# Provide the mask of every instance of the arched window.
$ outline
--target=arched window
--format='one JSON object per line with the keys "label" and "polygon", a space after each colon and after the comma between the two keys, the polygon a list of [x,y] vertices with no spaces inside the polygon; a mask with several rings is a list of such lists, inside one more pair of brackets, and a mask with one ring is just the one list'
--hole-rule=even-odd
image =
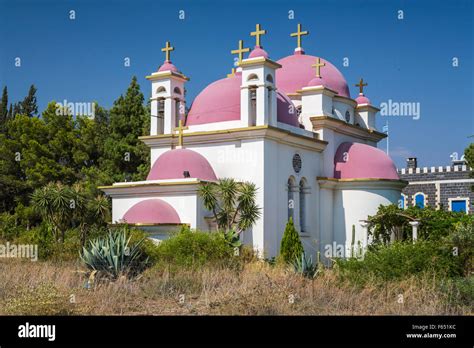
{"label": "arched window", "polygon": [[174,93],[180,95],[181,95],[181,90],[177,87],[174,88]]}
{"label": "arched window", "polygon": [[272,111],[272,105],[271,101],[272,95],[272,89],[273,88],[269,87],[267,89],[267,100],[268,110],[268,114],[271,115]]}
{"label": "arched window", "polygon": [[266,80],[271,83],[273,83],[274,79],[273,81],[273,78],[271,74],[269,74],[266,76]]}
{"label": "arched window", "polygon": [[406,209],[407,199],[406,195],[402,193],[399,200],[399,208],[402,209]]}
{"label": "arched window", "polygon": [[424,208],[426,204],[425,200],[426,200],[425,194],[420,192],[414,195],[414,200],[415,206],[419,207],[420,208]]}
{"label": "arched window", "polygon": [[300,231],[301,233],[306,232],[306,200],[307,188],[306,181],[304,178],[300,180],[299,187],[299,213]]}
{"label": "arched window", "polygon": [[250,120],[250,125],[253,126],[256,124],[256,112],[257,94],[257,90],[256,86],[251,86],[249,87],[250,107],[250,115],[249,115],[251,122]]}
{"label": "arched window", "polygon": [[161,86],[157,88],[156,93],[157,94],[165,93],[166,92],[166,88],[162,86]]}
{"label": "arched window", "polygon": [[157,101],[158,105],[157,112],[157,117],[158,127],[157,127],[160,133],[162,133],[164,129],[164,117],[165,103],[165,99],[163,98],[159,98]]}
{"label": "arched window", "polygon": [[258,76],[255,74],[250,74],[247,79],[247,81],[258,81]]}
{"label": "arched window", "polygon": [[181,104],[179,99],[175,99],[175,127],[178,127],[180,118],[180,106]]}
{"label": "arched window", "polygon": [[288,216],[288,221],[291,217],[294,221],[295,200],[294,202],[294,199],[295,181],[293,177],[289,177],[287,184],[287,190],[288,192],[287,196]]}

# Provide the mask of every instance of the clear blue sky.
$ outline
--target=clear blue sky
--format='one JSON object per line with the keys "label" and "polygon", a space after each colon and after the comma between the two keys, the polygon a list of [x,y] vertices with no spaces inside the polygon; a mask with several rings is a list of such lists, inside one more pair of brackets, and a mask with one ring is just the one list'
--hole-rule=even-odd
{"label": "clear blue sky", "polygon": [[[95,101],[107,108],[126,89],[133,75],[137,76],[145,96],[149,97],[150,87],[145,77],[164,61],[160,49],[168,39],[175,48],[171,60],[192,80],[187,85],[188,103],[209,83],[226,75],[232,67],[233,61],[229,51],[235,48],[238,40],[243,38],[247,46],[254,42],[248,35],[258,22],[269,32],[263,39],[263,45],[274,61],[293,53],[296,39],[288,37],[299,21],[311,33],[302,41],[306,52],[329,60],[344,74],[354,97],[359,93],[354,85],[362,75],[369,84],[365,92],[375,106],[387,100],[422,103],[420,120],[404,117],[378,117],[378,129],[389,119],[391,156],[399,167],[404,167],[406,156],[417,156],[420,166],[447,165],[452,151],[461,154],[472,139],[467,136],[474,134],[473,91],[473,2],[469,0],[459,1],[385,1],[381,0],[351,1],[332,0],[320,1],[142,1],[136,0],[120,1],[0,0],[0,87],[7,86],[14,101],[24,98],[31,83],[37,85],[40,111],[52,100],[80,102]],[[459,57],[459,67],[452,68],[452,57]],[[404,10],[404,20],[397,20],[397,10]],[[14,66],[14,57],[21,57],[21,68]],[[131,67],[124,67],[124,57],[131,57]],[[69,10],[76,11],[76,20],[69,20]],[[288,19],[288,10],[295,10],[295,20]],[[349,67],[343,67],[343,57],[351,59]],[[185,21],[178,18],[179,10],[185,10]],[[385,140],[378,146],[385,150]]]}

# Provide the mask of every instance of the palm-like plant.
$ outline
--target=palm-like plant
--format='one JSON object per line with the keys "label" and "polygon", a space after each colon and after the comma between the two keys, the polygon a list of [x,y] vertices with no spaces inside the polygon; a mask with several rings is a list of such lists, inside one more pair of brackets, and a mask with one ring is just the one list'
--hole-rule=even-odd
{"label": "palm-like plant", "polygon": [[199,194],[203,201],[205,208],[211,211],[217,224],[218,229],[227,232],[235,230],[238,235],[252,226],[258,219],[261,215],[261,208],[256,205],[256,197],[257,189],[254,183],[246,182],[236,182],[234,179],[226,178],[220,180],[216,183],[207,183],[202,185],[199,189]]}
{"label": "palm-like plant", "polygon": [[32,201],[34,209],[52,226],[53,233],[56,240],[60,239],[64,242],[64,235],[72,215],[73,211],[71,208],[71,200],[73,200],[74,194],[70,188],[59,183],[55,184],[50,182],[49,184],[34,191],[32,195]]}
{"label": "palm-like plant", "polygon": [[71,227],[79,225],[82,245],[84,245],[88,231],[92,226],[101,224],[109,218],[110,210],[110,204],[108,199],[102,195],[95,197],[90,197],[82,185],[76,184],[71,187],[58,183],[49,183],[49,184],[34,191],[32,195],[32,204],[35,210],[40,213],[44,220],[48,222],[52,227],[53,235],[56,240],[64,241],[66,230]]}

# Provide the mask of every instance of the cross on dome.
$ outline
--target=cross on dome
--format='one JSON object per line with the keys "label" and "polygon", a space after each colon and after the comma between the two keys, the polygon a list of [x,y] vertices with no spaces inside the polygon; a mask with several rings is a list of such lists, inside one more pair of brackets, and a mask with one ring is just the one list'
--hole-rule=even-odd
{"label": "cross on dome", "polygon": [[314,63],[312,66],[313,67],[316,69],[316,77],[321,78],[321,67],[327,66],[326,65],[325,63],[321,63],[321,59],[318,57],[315,65]]}
{"label": "cross on dome", "polygon": [[302,26],[300,25],[302,24],[298,23],[297,28],[297,32],[293,33],[290,34],[291,37],[297,37],[297,48],[302,48],[301,41],[302,43],[302,36],[308,35],[309,33],[309,31],[301,31]]}
{"label": "cross on dome", "polygon": [[250,49],[248,48],[244,48],[243,45],[243,40],[239,40],[239,45],[238,49],[234,50],[231,50],[231,54],[237,54],[239,59],[238,61],[239,65],[241,63],[243,58],[243,54],[250,51]]}
{"label": "cross on dome", "polygon": [[165,61],[170,61],[170,52],[173,51],[174,51],[174,47],[171,47],[169,41],[166,41],[166,43],[165,47],[160,50],[163,52],[165,52]]}
{"label": "cross on dome", "polygon": [[363,83],[363,78],[360,78],[360,79],[359,83],[355,85],[357,87],[358,85],[359,89],[359,92],[362,96],[363,94],[363,88],[364,86],[368,86],[368,84],[367,83]]}
{"label": "cross on dome", "polygon": [[235,76],[236,69],[234,68],[233,67],[230,74],[227,74],[227,78],[229,78]]}
{"label": "cross on dome", "polygon": [[250,33],[251,36],[255,36],[256,38],[256,45],[257,47],[261,47],[260,42],[260,36],[264,35],[268,32],[267,31],[260,28],[260,24],[256,24],[256,29],[255,31]]}
{"label": "cross on dome", "polygon": [[178,131],[178,148],[182,148],[183,146],[183,131],[189,129],[189,127],[185,126],[183,126],[182,120],[179,120],[179,125],[172,130],[177,131]]}

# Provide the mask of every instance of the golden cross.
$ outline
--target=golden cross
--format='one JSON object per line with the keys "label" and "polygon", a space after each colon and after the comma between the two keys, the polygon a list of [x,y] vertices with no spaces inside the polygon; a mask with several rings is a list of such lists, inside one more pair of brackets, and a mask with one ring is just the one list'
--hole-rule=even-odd
{"label": "golden cross", "polygon": [[166,41],[166,46],[160,50],[163,52],[165,52],[166,61],[169,61],[170,59],[170,51],[173,51],[174,49],[174,47],[171,47],[169,41]]}
{"label": "golden cross", "polygon": [[297,47],[300,48],[302,47],[301,42],[301,37],[305,35],[307,35],[310,33],[307,31],[301,31],[301,24],[298,23],[297,28],[297,32],[293,33],[290,34],[291,37],[297,37]]}
{"label": "golden cross", "polygon": [[321,77],[321,67],[323,67],[327,64],[323,63],[321,63],[321,60],[318,56],[316,64],[313,64],[312,67],[316,68],[316,77]]}
{"label": "golden cross", "polygon": [[244,48],[243,45],[243,40],[239,40],[239,48],[235,50],[231,50],[231,54],[238,54],[239,60],[239,65],[242,61],[243,57],[243,53],[249,52],[251,50],[248,48]]}
{"label": "golden cross", "polygon": [[182,120],[179,120],[179,126],[173,129],[176,131],[178,131],[178,145],[182,147],[183,145],[183,130],[186,130],[190,128],[188,126],[184,127],[182,123]]}
{"label": "golden cross", "polygon": [[363,78],[361,78],[358,84],[354,85],[357,87],[358,85],[360,94],[363,94],[363,87],[368,85],[366,82],[364,85],[363,80]]}
{"label": "golden cross", "polygon": [[230,74],[227,74],[227,78],[229,78],[235,76],[235,70],[237,69],[233,68],[232,69]]}
{"label": "golden cross", "polygon": [[265,35],[267,32],[267,31],[260,28],[260,24],[256,24],[256,30],[255,32],[251,32],[250,35],[256,37],[256,46],[260,46],[260,37],[261,35]]}

